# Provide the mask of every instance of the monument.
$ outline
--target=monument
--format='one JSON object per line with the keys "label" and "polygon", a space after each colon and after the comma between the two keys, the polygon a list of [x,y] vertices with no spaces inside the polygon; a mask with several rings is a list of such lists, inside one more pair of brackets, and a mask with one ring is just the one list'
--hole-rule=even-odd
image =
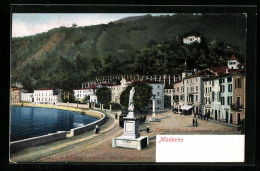
{"label": "monument", "polygon": [[151,122],[160,122],[160,119],[156,118],[155,113],[155,95],[153,95],[153,106],[152,117],[150,117],[148,121]]}
{"label": "monument", "polygon": [[133,99],[135,91],[134,87],[132,87],[132,89],[130,91],[128,107],[128,112],[127,117],[124,117],[124,134],[123,132],[122,136],[118,137],[112,139],[112,147],[132,148],[135,149],[140,150],[149,145],[149,137],[147,136],[140,136],[138,129],[138,122],[136,119],[135,114],[135,110],[133,102]]}

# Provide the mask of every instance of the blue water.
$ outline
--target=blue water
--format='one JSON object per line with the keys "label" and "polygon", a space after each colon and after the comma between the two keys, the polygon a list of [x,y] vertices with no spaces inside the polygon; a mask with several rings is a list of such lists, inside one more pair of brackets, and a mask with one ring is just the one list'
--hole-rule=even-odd
{"label": "blue water", "polygon": [[11,106],[11,141],[15,141],[32,137],[44,135],[51,133],[54,133],[58,131],[68,131],[73,128],[79,127],[92,122],[96,121],[97,119],[86,115],[82,115],[75,112],[67,111],[56,109],[41,108],[33,107],[19,107]]}

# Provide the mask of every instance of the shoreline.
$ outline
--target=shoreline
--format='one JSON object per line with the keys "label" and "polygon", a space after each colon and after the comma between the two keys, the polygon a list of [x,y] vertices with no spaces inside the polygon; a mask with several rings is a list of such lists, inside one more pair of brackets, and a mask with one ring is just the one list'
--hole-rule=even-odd
{"label": "shoreline", "polygon": [[[102,115],[96,113],[94,110],[86,109],[72,107],[57,105],[41,104],[26,103],[16,103],[14,104],[10,104],[10,108],[12,106],[25,107],[39,107],[43,108],[58,109],[62,110],[75,112],[79,114],[87,115],[95,118],[100,119],[102,118]],[[23,106],[21,105],[23,104]]]}

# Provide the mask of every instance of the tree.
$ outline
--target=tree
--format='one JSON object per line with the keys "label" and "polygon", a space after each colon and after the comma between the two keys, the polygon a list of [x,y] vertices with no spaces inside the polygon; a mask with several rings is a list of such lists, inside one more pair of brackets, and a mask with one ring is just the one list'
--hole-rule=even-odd
{"label": "tree", "polygon": [[152,96],[152,87],[145,83],[132,83],[121,93],[120,98],[120,104],[125,108],[129,107],[128,106],[129,98],[130,89],[131,91],[132,87],[135,87],[135,91],[133,99],[133,102],[136,109],[140,109],[142,107],[146,106],[149,102],[149,101]]}
{"label": "tree", "polygon": [[98,102],[102,104],[108,104],[111,100],[111,89],[106,87],[102,87],[98,89],[97,90],[96,94]]}

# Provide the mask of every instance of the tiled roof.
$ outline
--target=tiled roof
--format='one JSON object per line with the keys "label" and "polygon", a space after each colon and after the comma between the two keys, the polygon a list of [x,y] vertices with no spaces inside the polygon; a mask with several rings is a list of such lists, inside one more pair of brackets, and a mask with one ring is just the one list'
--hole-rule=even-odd
{"label": "tiled roof", "polygon": [[225,66],[218,67],[214,66],[210,67],[208,69],[213,71],[214,72],[218,74],[222,74],[226,73],[226,71],[227,67]]}
{"label": "tiled roof", "polygon": [[190,78],[197,77],[205,75],[213,75],[213,73],[206,69],[204,70],[203,70],[199,72],[186,77],[183,79],[189,79]]}
{"label": "tiled roof", "polygon": [[56,88],[37,88],[39,89],[34,89],[37,90],[54,90]]}
{"label": "tiled roof", "polygon": [[175,81],[174,84],[181,83],[183,81],[181,80],[177,80],[179,81]]}
{"label": "tiled roof", "polygon": [[233,55],[232,55],[229,60],[237,60],[237,58]]}
{"label": "tiled roof", "polygon": [[164,86],[164,89],[174,89],[174,85],[172,84],[170,85]]}
{"label": "tiled roof", "polygon": [[11,88],[11,90],[21,90],[23,88]]}
{"label": "tiled roof", "polygon": [[238,64],[238,66],[246,66],[246,63],[241,63],[243,64]]}

